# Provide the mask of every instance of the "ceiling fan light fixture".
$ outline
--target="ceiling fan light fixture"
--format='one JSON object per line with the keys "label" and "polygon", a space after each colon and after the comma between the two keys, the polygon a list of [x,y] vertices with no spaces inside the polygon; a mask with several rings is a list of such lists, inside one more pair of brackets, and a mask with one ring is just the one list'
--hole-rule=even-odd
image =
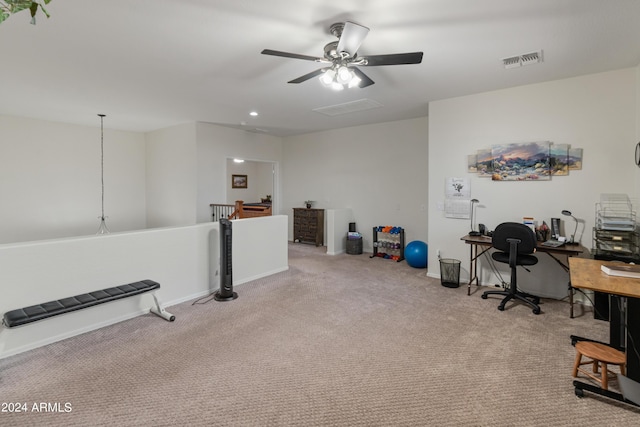
{"label": "ceiling fan light fixture", "polygon": [[348,84],[351,80],[353,76],[350,70],[345,66],[341,66],[337,68],[336,81],[341,84]]}
{"label": "ceiling fan light fixture", "polygon": [[349,89],[350,88],[359,87],[360,84],[362,80],[357,76],[356,77],[355,72],[348,84]]}
{"label": "ceiling fan light fixture", "polygon": [[354,71],[345,65],[336,65],[331,68],[324,71],[319,78],[322,84],[335,90],[338,91],[348,88],[360,87],[361,79]]}
{"label": "ceiling fan light fixture", "polygon": [[333,69],[329,69],[324,72],[320,77],[320,80],[324,86],[331,86],[334,82],[335,72]]}

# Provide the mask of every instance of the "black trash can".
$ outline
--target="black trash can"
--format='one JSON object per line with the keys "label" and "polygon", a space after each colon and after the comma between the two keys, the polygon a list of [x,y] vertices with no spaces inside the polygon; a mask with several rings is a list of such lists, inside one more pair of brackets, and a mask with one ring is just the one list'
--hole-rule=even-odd
{"label": "black trash can", "polygon": [[459,287],[460,271],[460,265],[461,261],[456,259],[440,259],[440,265],[441,285],[450,288],[455,288]]}
{"label": "black trash can", "polygon": [[348,236],[346,243],[346,252],[347,254],[358,255],[363,253],[363,241],[362,237],[354,238],[349,238]]}

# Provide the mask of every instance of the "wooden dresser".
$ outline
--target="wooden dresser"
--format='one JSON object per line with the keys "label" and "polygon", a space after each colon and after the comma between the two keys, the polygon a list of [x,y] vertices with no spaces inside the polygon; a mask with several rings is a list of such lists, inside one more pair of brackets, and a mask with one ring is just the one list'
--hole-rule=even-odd
{"label": "wooden dresser", "polygon": [[313,243],[317,246],[324,246],[324,210],[322,209],[293,208],[294,213],[293,230],[293,241],[311,243]]}

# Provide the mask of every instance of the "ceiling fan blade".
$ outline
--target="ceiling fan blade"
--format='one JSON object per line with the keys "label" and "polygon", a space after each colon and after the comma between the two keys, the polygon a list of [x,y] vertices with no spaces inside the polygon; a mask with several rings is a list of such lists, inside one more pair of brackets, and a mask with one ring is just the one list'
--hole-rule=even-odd
{"label": "ceiling fan blade", "polygon": [[375,55],[367,56],[360,59],[366,59],[366,64],[361,64],[359,65],[374,66],[390,65],[411,64],[418,64],[422,62],[423,52],[413,52],[409,53],[405,53],[382,55]]}
{"label": "ceiling fan blade", "polygon": [[347,52],[350,57],[354,57],[361,44],[366,37],[369,31],[369,28],[347,21],[344,25],[338,44],[337,49],[338,52]]}
{"label": "ceiling fan blade", "polygon": [[372,80],[360,70],[356,67],[354,66],[349,67],[353,70],[356,75],[361,81],[358,85],[358,87],[363,88],[374,84],[375,82]]}
{"label": "ceiling fan blade", "polygon": [[306,60],[317,62],[326,62],[326,60],[322,58],[315,57],[304,55],[286,52],[272,50],[268,49],[264,49],[261,53],[262,54],[290,58]]}
{"label": "ceiling fan blade", "polygon": [[317,76],[321,75],[327,68],[322,68],[309,73],[290,81],[287,83],[292,83],[296,84],[301,83],[310,79]]}

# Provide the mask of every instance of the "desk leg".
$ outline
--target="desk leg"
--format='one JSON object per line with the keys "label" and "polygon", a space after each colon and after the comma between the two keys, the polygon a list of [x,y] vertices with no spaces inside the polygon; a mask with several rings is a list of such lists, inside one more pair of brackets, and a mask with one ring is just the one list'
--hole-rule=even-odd
{"label": "desk leg", "polygon": [[574,317],[574,290],[572,286],[570,281],[568,282],[569,294],[570,314],[570,318],[573,319]]}
{"label": "desk leg", "polygon": [[[476,257],[474,257],[474,252],[478,253],[477,252],[477,245],[471,244],[470,245],[470,263],[469,274],[470,276],[468,284],[468,296],[470,296],[471,285],[475,278],[476,282],[477,280],[477,270],[476,272],[477,266]],[[475,247],[475,252],[474,250]]]}
{"label": "desk leg", "polygon": [[478,245],[474,244],[470,244],[470,269],[469,267],[470,276],[468,284],[468,290],[467,294],[470,295],[471,285],[475,280],[476,286],[479,286],[479,282],[477,264],[477,260],[480,255],[486,251],[485,249],[479,256],[478,251]]}
{"label": "desk leg", "polygon": [[627,358],[626,375],[629,378],[637,382],[640,382],[640,304],[640,298],[627,297],[626,312],[626,323],[627,327],[626,331],[627,337],[626,354]]}
{"label": "desk leg", "polygon": [[626,333],[624,312],[625,298],[617,295],[608,294],[604,294],[608,299],[607,309],[608,307],[608,316],[603,320],[608,320],[610,325],[609,332],[609,345],[621,351],[625,352],[626,341],[625,336]]}
{"label": "desk leg", "polygon": [[[574,294],[574,290],[571,285],[571,282],[569,280],[569,294],[570,314],[570,318],[574,318],[574,297],[573,299]],[[568,273],[570,273],[570,269],[568,263],[564,263],[550,252],[546,253],[553,259]],[[567,255],[567,259],[569,256],[571,255]]]}
{"label": "desk leg", "polygon": [[476,286],[479,286],[479,282],[477,262],[478,258],[484,254],[492,248],[489,246],[479,252],[478,251],[478,246],[482,246],[470,242],[470,269],[469,267],[470,276],[468,284],[468,296],[470,295],[471,285],[475,280]]}

